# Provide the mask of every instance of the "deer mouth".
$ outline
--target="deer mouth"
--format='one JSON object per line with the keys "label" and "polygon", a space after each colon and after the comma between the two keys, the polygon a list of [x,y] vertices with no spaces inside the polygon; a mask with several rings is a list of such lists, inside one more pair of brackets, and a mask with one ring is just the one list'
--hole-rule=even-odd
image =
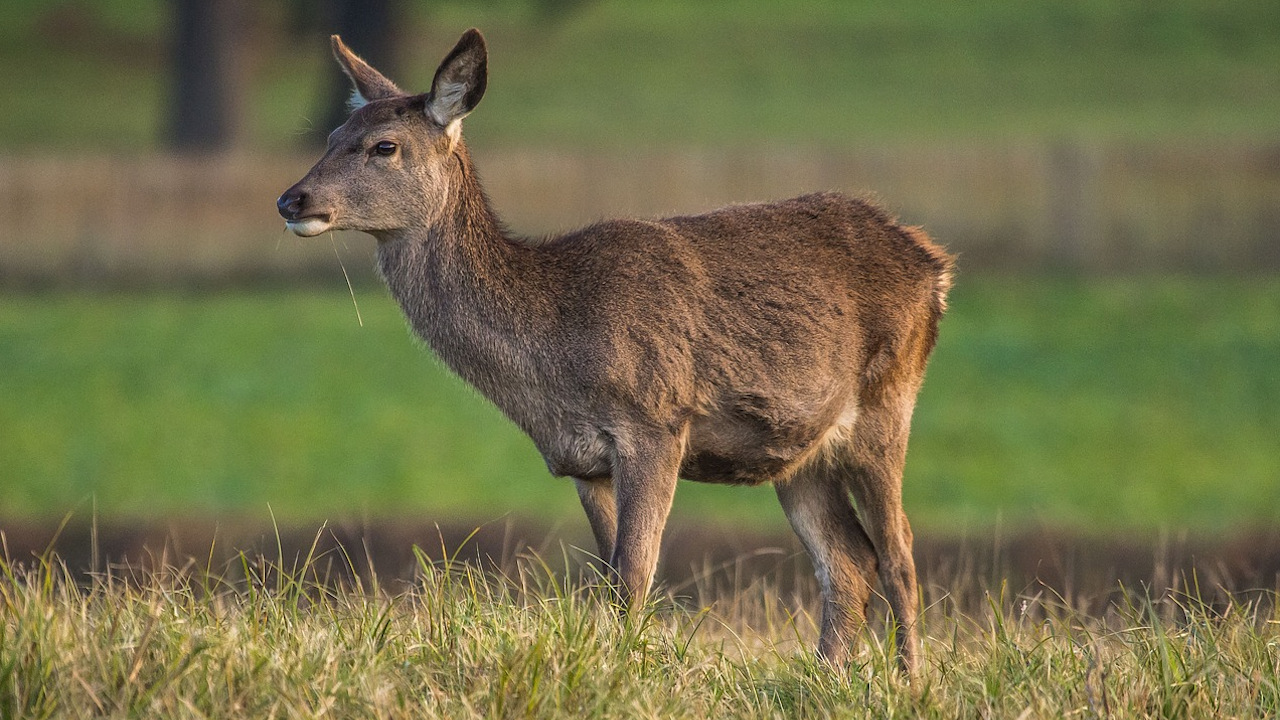
{"label": "deer mouth", "polygon": [[321,234],[332,227],[332,219],[330,214],[318,214],[292,219],[286,221],[286,228],[300,237],[312,237]]}

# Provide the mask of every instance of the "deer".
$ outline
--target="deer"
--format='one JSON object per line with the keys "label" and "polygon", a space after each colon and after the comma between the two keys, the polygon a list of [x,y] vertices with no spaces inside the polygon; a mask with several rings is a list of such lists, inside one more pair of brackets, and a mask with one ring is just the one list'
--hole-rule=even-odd
{"label": "deer", "polygon": [[621,611],[644,604],[653,583],[662,537],[679,480],[736,485],[771,483],[788,521],[812,562],[822,598],[817,655],[836,667],[846,667],[863,631],[877,579],[891,614],[885,631],[894,633],[898,668],[910,675],[920,661],[913,535],[902,505],[902,479],[911,418],[951,283],[954,259],[918,227],[904,226],[875,203],[825,191],[776,202],[733,205],[702,214],[654,219],[611,218],[559,235],[531,240],[508,231],[490,204],[462,135],[461,121],[476,108],[486,90],[489,52],[480,31],[471,28],[442,60],[426,93],[407,94],[331,35],[334,57],[353,85],[350,117],[329,136],[322,158],[276,202],[289,231],[306,238],[333,230],[363,231],[376,239],[376,268],[415,334],[455,373],[478,390],[531,438],[553,476],[572,478]]}

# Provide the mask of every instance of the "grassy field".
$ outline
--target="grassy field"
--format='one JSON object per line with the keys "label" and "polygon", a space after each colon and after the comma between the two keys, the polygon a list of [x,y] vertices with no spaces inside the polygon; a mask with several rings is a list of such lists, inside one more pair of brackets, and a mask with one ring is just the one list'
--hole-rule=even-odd
{"label": "grassy field", "polygon": [[[201,293],[0,295],[0,466],[0,517],[42,519],[73,512],[115,519],[199,514],[267,519],[268,507],[289,522],[393,515],[482,522],[509,514],[582,523],[570,483],[550,478],[529,440],[412,341],[385,290],[357,286],[362,326],[339,279],[332,290],[253,290]],[[1170,528],[1210,534],[1280,523],[1280,459],[1274,440],[1280,436],[1280,279],[1148,278],[1081,280],[1025,277],[961,276],[917,411],[906,477],[906,506],[919,531],[952,534],[1003,527],[1055,527],[1098,535],[1151,534]],[[702,518],[771,530],[785,527],[771,490],[710,487],[685,483],[676,497],[675,518]]]}
{"label": "grassy field", "polygon": [[[487,145],[813,144],[846,147],[887,139],[938,138],[1274,138],[1280,130],[1280,6],[1271,0],[1172,0],[1160,3],[1014,1],[877,3],[830,0],[727,2],[590,2],[558,24],[537,23],[532,2],[409,2],[400,79],[405,87],[425,90],[436,64],[464,28],[478,25],[490,36],[492,76],[485,104],[468,122],[469,138]],[[0,10],[0,86],[6,111],[0,114],[0,148],[150,149],[161,142],[168,88],[164,3],[159,0],[104,0],[54,3],[12,0]],[[327,28],[302,29],[320,20],[282,2],[254,4],[256,21],[245,35],[251,90],[246,106],[249,144],[259,148],[289,147],[314,124],[324,84],[338,73],[322,40]]]}
{"label": "grassy field", "polygon": [[814,620],[766,586],[754,585],[731,597],[660,598],[643,611],[620,619],[579,581],[566,582],[533,557],[493,574],[473,567],[421,561],[417,580],[395,588],[320,582],[312,558],[282,565],[245,557],[226,569],[106,573],[85,584],[75,582],[55,560],[0,565],[0,717],[29,719],[72,717],[612,718],[705,717],[1041,718],[1082,717],[1134,718],[1275,717],[1280,711],[1280,600],[1271,593],[1209,607],[1194,592],[1153,598],[1129,592],[1102,614],[1086,615],[1050,595],[979,594],[962,598],[942,586],[925,584],[922,669],[911,683],[896,673],[883,634],[869,636],[847,672],[833,672],[813,657]]}

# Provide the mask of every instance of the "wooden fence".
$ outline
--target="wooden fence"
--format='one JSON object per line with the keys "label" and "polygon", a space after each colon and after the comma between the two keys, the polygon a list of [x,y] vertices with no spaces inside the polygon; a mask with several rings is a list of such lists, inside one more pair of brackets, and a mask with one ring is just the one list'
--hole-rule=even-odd
{"label": "wooden fence", "polygon": [[[1019,145],[872,148],[834,152],[779,149],[626,151],[476,150],[477,165],[499,210],[514,230],[536,235],[618,214],[648,216],[701,211],[727,203],[785,197],[822,188],[876,196],[908,223],[919,224],[961,256],[962,268],[1101,270],[1280,270],[1280,145],[1126,146],[1028,143]],[[287,278],[336,272],[335,242],[349,267],[371,256],[373,241],[360,235],[298,239],[286,234],[273,206],[277,195],[306,172],[314,156],[142,157],[0,156],[0,283],[4,285],[234,282],[257,278]]]}

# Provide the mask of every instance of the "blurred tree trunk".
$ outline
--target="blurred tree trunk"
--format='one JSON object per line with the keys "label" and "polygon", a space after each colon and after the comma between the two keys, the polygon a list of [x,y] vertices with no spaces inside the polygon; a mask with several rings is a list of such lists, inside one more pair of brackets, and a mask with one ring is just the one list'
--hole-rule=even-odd
{"label": "blurred tree trunk", "polygon": [[[339,34],[351,49],[385,75],[395,81],[399,70],[399,44],[402,36],[400,30],[404,17],[402,0],[331,0],[330,10],[332,17],[329,34]],[[313,134],[316,140],[322,143],[331,130],[342,124],[349,115],[348,102],[352,88],[346,76],[331,65],[332,69],[321,115],[322,121]]]}
{"label": "blurred tree trunk", "polygon": [[242,54],[243,0],[172,0],[173,16],[172,49],[172,99],[167,136],[170,147],[180,151],[216,152],[231,149],[242,137],[246,86]]}

